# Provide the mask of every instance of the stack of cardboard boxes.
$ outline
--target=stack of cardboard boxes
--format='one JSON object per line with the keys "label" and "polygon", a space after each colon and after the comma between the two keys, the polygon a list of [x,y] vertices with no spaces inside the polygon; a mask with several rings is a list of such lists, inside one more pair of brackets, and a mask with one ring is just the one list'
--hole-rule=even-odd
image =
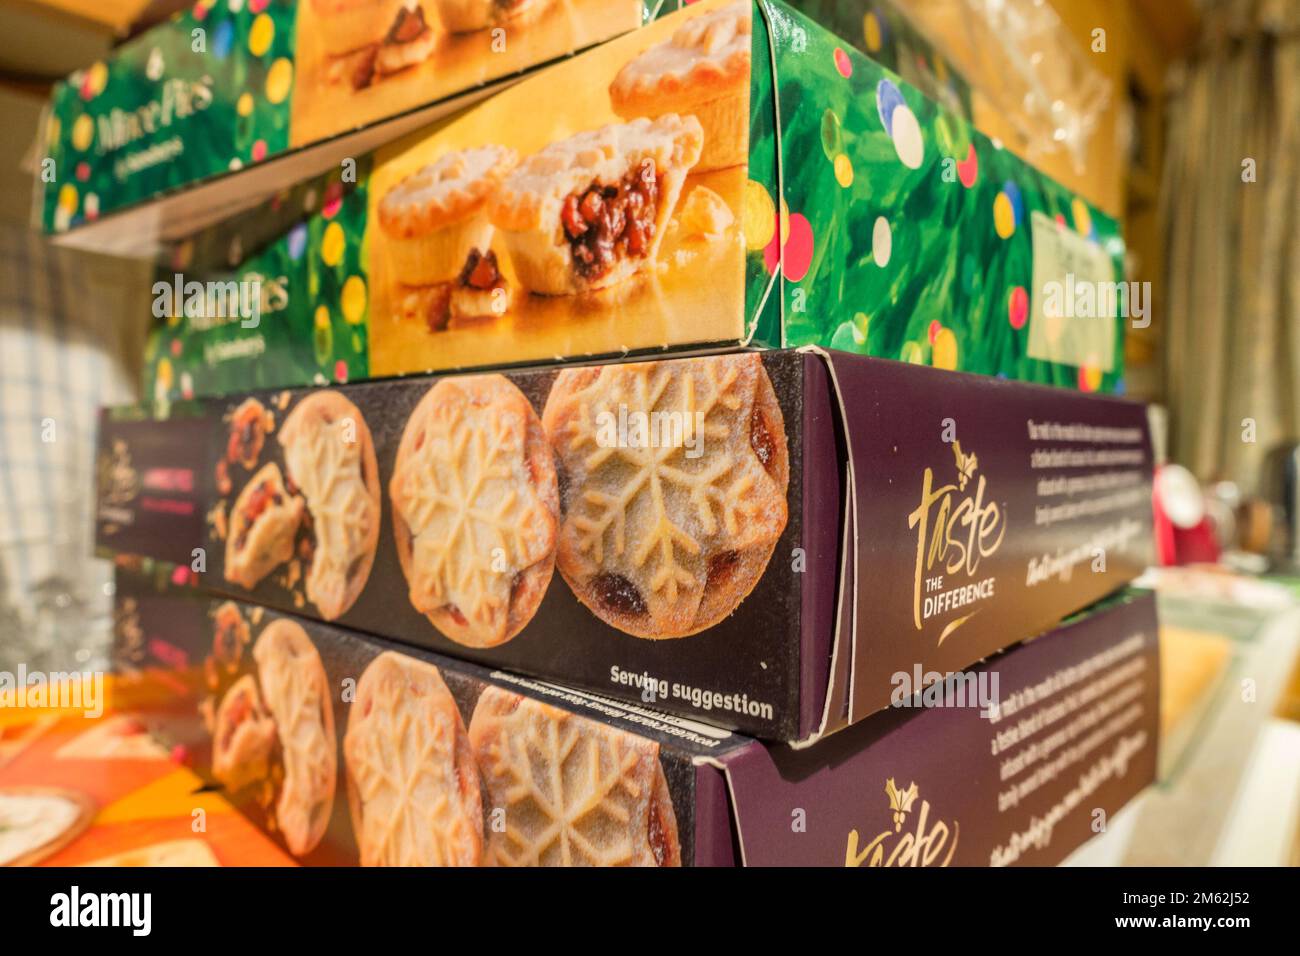
{"label": "stack of cardboard boxes", "polygon": [[[118,665],[125,678],[169,687],[153,728],[303,864],[1038,864],[1059,862],[1155,776],[1158,696],[1154,602],[1122,590],[1149,560],[1151,458],[1144,408],[1121,399],[1123,325],[1113,305],[1124,247],[1114,222],[970,127],[963,84],[888,5],[824,4],[706,0],[681,8],[576,1],[199,4],[56,94],[50,156],[75,176],[46,194],[46,225],[83,244],[159,222],[138,244],[161,246],[144,405],[104,411],[99,442],[98,544],[120,557]],[[480,102],[377,148],[399,112],[440,113]],[[310,155],[330,143],[351,152],[313,170]]]}

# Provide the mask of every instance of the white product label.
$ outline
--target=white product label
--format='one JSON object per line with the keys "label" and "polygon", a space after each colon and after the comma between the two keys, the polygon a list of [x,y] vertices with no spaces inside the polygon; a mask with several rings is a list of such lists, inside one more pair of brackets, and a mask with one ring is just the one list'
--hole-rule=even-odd
{"label": "white product label", "polygon": [[1031,358],[1075,366],[1087,366],[1108,373],[1114,367],[1116,316],[1128,308],[1126,284],[1116,282],[1112,260],[1103,248],[1038,211],[1031,212],[1033,258],[1033,282],[1028,351]]}

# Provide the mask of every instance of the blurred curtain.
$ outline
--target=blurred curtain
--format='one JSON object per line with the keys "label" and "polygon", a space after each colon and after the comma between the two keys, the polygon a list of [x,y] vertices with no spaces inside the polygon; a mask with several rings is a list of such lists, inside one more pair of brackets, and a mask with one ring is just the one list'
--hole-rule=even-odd
{"label": "blurred curtain", "polygon": [[[1171,415],[1170,456],[1203,477],[1236,480],[1247,493],[1258,490],[1260,465],[1269,448],[1300,433],[1300,176],[1300,3],[1295,0],[1227,0],[1206,6],[1201,44],[1195,58],[1178,70],[1169,104],[1169,135],[1161,210],[1168,243],[1166,377]],[[1242,181],[1249,160],[1254,166],[1254,182]],[[1244,419],[1254,423],[1254,442],[1250,438]]]}
{"label": "blurred curtain", "polygon": [[20,662],[31,669],[104,669],[111,622],[111,564],[93,557],[95,439],[99,406],[133,401],[149,314],[149,265],[58,249],[22,227],[0,224],[0,670],[13,671]]}

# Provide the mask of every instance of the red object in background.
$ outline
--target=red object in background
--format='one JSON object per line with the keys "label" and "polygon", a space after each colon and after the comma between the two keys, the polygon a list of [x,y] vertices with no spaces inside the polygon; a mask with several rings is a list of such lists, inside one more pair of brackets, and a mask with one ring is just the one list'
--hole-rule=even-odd
{"label": "red object in background", "polygon": [[1165,566],[1218,562],[1220,555],[1220,546],[1213,521],[1207,511],[1203,491],[1194,476],[1185,468],[1179,465],[1166,464],[1156,468],[1153,491],[1154,532],[1158,564]]}

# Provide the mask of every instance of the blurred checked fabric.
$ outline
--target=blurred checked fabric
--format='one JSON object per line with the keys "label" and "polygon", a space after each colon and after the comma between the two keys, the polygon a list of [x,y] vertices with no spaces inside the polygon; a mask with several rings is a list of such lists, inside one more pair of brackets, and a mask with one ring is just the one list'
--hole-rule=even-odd
{"label": "blurred checked fabric", "polygon": [[38,235],[16,226],[0,225],[0,670],[14,671],[21,662],[30,670],[97,669],[105,667],[111,612],[111,565],[93,557],[94,468],[98,406],[134,400],[148,307],[149,268],[143,263],[107,259],[50,246]]}

